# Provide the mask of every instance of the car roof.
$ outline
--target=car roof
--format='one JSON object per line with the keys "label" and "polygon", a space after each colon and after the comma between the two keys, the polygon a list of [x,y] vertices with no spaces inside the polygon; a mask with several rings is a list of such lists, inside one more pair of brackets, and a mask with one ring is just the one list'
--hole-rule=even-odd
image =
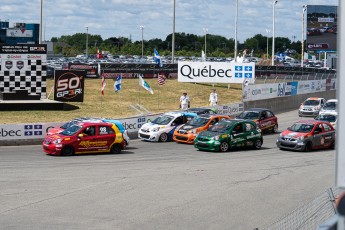
{"label": "car roof", "polygon": [[314,97],[310,97],[305,100],[321,100],[325,98],[322,98]]}
{"label": "car roof", "polygon": [[327,123],[329,122],[326,122],[318,120],[313,120],[309,119],[311,120],[300,120],[297,122],[295,123],[299,123],[312,124],[321,123],[319,122],[323,123],[321,122]]}
{"label": "car roof", "polygon": [[113,124],[108,122],[96,121],[86,121],[82,122],[79,122],[78,124],[83,126],[86,125],[86,126],[89,125],[103,125],[112,126]]}
{"label": "car roof", "polygon": [[244,111],[259,111],[259,112],[267,110],[270,111],[272,110],[265,108],[249,108]]}
{"label": "car roof", "polygon": [[338,99],[330,99],[328,100],[326,101],[328,102],[338,102]]}
{"label": "car roof", "polygon": [[168,112],[161,115],[169,115],[174,117],[183,116],[181,115],[192,116],[197,116],[197,114],[192,112]]}

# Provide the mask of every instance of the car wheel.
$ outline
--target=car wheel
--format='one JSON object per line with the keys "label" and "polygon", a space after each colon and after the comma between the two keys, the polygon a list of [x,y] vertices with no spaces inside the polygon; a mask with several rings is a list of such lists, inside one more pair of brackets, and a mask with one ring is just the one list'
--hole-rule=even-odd
{"label": "car wheel", "polygon": [[162,133],[159,138],[159,141],[162,142],[167,142],[168,140],[168,135],[166,133]]}
{"label": "car wheel", "polygon": [[225,152],[228,151],[229,147],[229,144],[227,142],[223,142],[221,143],[219,148],[221,152]]}
{"label": "car wheel", "polygon": [[121,152],[121,146],[118,144],[114,144],[111,148],[110,153],[113,154],[120,154]]}
{"label": "car wheel", "polygon": [[74,148],[71,146],[66,146],[62,148],[61,153],[62,156],[70,156],[74,155]]}
{"label": "car wheel", "polygon": [[273,133],[277,133],[278,131],[278,125],[276,124],[273,129]]}
{"label": "car wheel", "polygon": [[254,149],[260,149],[262,146],[262,140],[261,139],[257,139],[254,144]]}
{"label": "car wheel", "polygon": [[311,142],[307,142],[305,147],[305,151],[308,152],[312,150],[312,143]]}

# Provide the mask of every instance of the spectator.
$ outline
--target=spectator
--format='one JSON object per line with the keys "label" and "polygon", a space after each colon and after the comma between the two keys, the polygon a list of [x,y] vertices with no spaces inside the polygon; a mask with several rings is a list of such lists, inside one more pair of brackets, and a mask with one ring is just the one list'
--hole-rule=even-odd
{"label": "spectator", "polygon": [[188,95],[187,97],[187,92],[183,92],[183,94],[180,98],[180,109],[183,110],[188,110],[186,109],[190,108],[190,99]]}
{"label": "spectator", "polygon": [[210,106],[216,106],[218,102],[218,96],[216,92],[216,88],[215,90],[214,88],[210,94],[209,100],[210,104]]}

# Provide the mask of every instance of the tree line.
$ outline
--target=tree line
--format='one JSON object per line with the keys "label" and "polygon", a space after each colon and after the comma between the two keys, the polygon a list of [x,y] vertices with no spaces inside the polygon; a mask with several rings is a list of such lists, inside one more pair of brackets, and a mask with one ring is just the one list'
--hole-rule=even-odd
{"label": "tree line", "polygon": [[[102,39],[101,35],[97,35],[82,33],[77,33],[73,35],[64,35],[60,37],[53,37],[50,41],[55,42],[54,49],[54,54],[61,54],[65,56],[75,56],[79,54],[85,54],[86,50],[86,43],[88,43],[88,54],[96,54],[97,50],[104,51],[108,51],[114,55],[142,55],[142,41],[133,41],[129,38],[123,37],[111,37],[107,39]],[[205,50],[205,35],[201,36],[185,33],[175,33],[175,56],[192,56],[201,57],[201,50]],[[207,52],[207,57],[234,57],[234,52],[235,40],[232,38],[228,39],[222,36],[217,35],[207,34],[206,40]],[[272,52],[272,38],[264,36],[260,34],[257,34],[252,37],[247,39],[242,43],[238,42],[237,48],[239,54],[246,49],[253,52],[254,56],[259,57],[265,57],[267,52],[270,56]],[[143,52],[145,56],[149,55],[153,56],[153,49],[155,48],[159,51],[160,55],[167,56],[171,56],[172,44],[172,34],[169,34],[164,41],[157,38],[143,41]],[[283,52],[288,49],[298,51],[292,55],[299,59],[301,51],[301,41],[296,42],[284,37],[275,37],[275,48],[276,52]],[[267,39],[268,41],[268,51],[267,48]]]}

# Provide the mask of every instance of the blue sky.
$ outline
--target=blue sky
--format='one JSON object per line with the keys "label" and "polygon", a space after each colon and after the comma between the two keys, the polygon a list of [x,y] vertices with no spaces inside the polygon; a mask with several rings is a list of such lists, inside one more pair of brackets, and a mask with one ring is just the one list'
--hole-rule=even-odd
{"label": "blue sky", "polygon": [[[63,35],[71,35],[77,33],[85,33],[87,25],[90,34],[100,34],[103,39],[122,36],[130,38],[134,41],[142,40],[140,26],[144,26],[144,40],[155,38],[165,39],[168,34],[172,33],[173,27],[173,0],[52,0],[43,0],[43,39],[48,40],[52,37],[59,37]],[[176,0],[176,32],[182,32],[200,35],[204,35],[203,27],[208,29],[208,34],[220,35],[230,39],[235,37],[235,16],[236,0]],[[266,28],[271,31],[270,36],[272,36],[273,11],[272,10],[273,0],[238,0],[238,30],[237,37],[240,43],[256,34],[267,35]],[[302,5],[338,5],[338,0],[278,0],[275,9],[276,19],[275,36],[287,37],[291,39],[295,36],[296,41],[301,39],[302,27]],[[3,0],[0,6],[0,20],[9,20],[11,27],[15,22],[40,23],[40,0]]]}

